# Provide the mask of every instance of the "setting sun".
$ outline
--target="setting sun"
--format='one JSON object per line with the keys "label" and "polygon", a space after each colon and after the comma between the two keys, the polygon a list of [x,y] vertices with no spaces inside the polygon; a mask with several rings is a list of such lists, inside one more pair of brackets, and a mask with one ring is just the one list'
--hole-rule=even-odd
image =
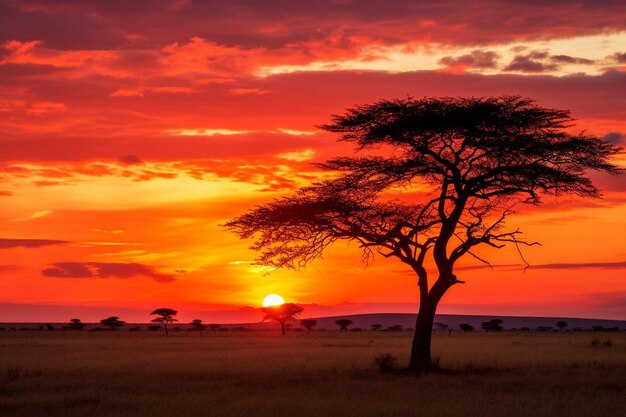
{"label": "setting sun", "polygon": [[263,306],[266,307],[279,305],[284,304],[284,300],[280,295],[274,294],[269,294],[264,298],[263,302]]}

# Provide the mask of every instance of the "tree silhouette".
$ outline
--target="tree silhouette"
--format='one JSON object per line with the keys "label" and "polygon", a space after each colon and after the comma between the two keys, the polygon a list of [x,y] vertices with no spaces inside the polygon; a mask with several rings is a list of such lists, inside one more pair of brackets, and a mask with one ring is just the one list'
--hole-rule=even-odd
{"label": "tree silhouette", "polygon": [[70,330],[74,330],[78,331],[82,330],[85,326],[85,324],[80,321],[82,320],[75,318],[70,320],[69,326],[68,326]]}
{"label": "tree silhouette", "polygon": [[339,319],[334,322],[340,327],[341,332],[342,331],[347,331],[349,326],[353,324],[353,321],[348,319]]}
{"label": "tree silhouette", "polygon": [[482,329],[488,332],[499,332],[504,329],[501,325],[504,321],[500,319],[493,319],[482,323],[481,326]]}
{"label": "tree silhouette", "polygon": [[470,332],[474,331],[474,327],[471,325],[467,323],[461,323],[460,325],[459,323],[459,328],[464,332]]}
{"label": "tree silhouette", "polygon": [[300,320],[300,324],[304,327],[309,331],[311,331],[313,327],[315,327],[317,324],[317,320],[311,319],[302,319],[304,320]]}
{"label": "tree silhouette", "polygon": [[380,330],[383,326],[380,324],[373,324],[369,327],[371,327],[372,331],[376,331]]}
{"label": "tree silhouette", "polygon": [[197,330],[200,332],[200,336],[203,337],[203,332],[207,325],[203,324],[202,320],[200,319],[194,319],[190,324]]}
{"label": "tree silhouette", "polygon": [[218,330],[221,326],[218,324],[209,324],[209,328],[214,332]]}
{"label": "tree silhouette", "polygon": [[[302,268],[321,256],[325,249],[338,240],[356,241],[367,263],[376,253],[402,261],[416,274],[420,301],[408,369],[418,372],[432,368],[431,335],[436,308],[444,295],[453,285],[464,283],[454,272],[459,259],[470,257],[489,266],[489,262],[477,251],[480,247],[501,248],[508,244],[519,246],[538,244],[524,240],[519,229],[505,228],[509,216],[525,205],[539,205],[543,195],[574,195],[582,197],[598,197],[599,193],[587,175],[590,170],[616,174],[622,171],[609,161],[621,149],[590,135],[569,133],[572,120],[568,111],[541,108],[530,99],[512,96],[494,98],[437,98],[385,100],[351,109],[320,128],[340,135],[342,141],[354,143],[361,156],[333,158],[318,166],[337,174],[334,178],[313,184],[287,196],[261,206],[228,222],[225,226],[243,238],[256,238],[251,248],[260,252],[257,262],[275,267]],[[427,265],[435,266],[435,272],[430,272]],[[419,184],[419,193],[412,187]]]}
{"label": "tree silhouette", "polygon": [[159,308],[150,313],[150,315],[156,315],[157,317],[150,321],[157,323],[160,323],[164,328],[166,336],[170,335],[169,334],[168,329],[168,325],[169,325],[178,320],[173,317],[177,315],[177,311],[172,309],[166,308]]}
{"label": "tree silhouette", "polygon": [[567,326],[568,328],[568,323],[565,321],[558,321],[556,324],[557,328],[558,326],[562,333]]}
{"label": "tree silhouette", "polygon": [[162,327],[159,325],[150,325],[146,328],[150,331],[157,331]]}
{"label": "tree silhouette", "polygon": [[120,318],[116,316],[112,316],[107,318],[100,321],[101,324],[110,328],[110,330],[116,330],[125,325],[126,323],[118,319]]}
{"label": "tree silhouette", "polygon": [[286,322],[293,321],[305,310],[302,307],[296,304],[292,303],[286,303],[278,305],[265,307],[261,308],[261,310],[264,314],[264,320],[270,320],[275,321],[281,325],[282,335],[285,335],[285,326]]}

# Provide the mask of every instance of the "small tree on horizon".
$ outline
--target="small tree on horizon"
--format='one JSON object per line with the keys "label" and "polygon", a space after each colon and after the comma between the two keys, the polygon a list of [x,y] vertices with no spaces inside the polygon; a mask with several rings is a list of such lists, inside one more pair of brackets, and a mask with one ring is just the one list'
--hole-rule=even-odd
{"label": "small tree on horizon", "polygon": [[300,320],[300,324],[308,330],[306,331],[311,331],[313,327],[315,327],[317,324],[317,320],[311,319],[302,319],[304,320]]}
{"label": "small tree on horizon", "polygon": [[467,323],[461,323],[460,325],[459,323],[459,328],[464,332],[470,332],[474,331],[474,327],[471,325]]}
{"label": "small tree on horizon", "polygon": [[353,321],[348,319],[339,319],[334,322],[340,327],[341,332],[342,331],[347,331],[349,326],[353,324]]}
{"label": "small tree on horizon", "polygon": [[376,254],[401,261],[416,275],[419,294],[419,306],[408,369],[417,372],[432,370],[431,342],[434,317],[440,301],[451,287],[465,282],[456,274],[457,261],[470,257],[489,267],[491,263],[478,251],[483,247],[499,249],[511,243],[518,248],[539,244],[524,239],[519,229],[507,227],[508,218],[525,206],[540,205],[544,196],[574,195],[584,198],[598,198],[600,194],[588,175],[591,170],[615,175],[623,171],[610,160],[622,149],[596,137],[571,133],[572,119],[568,111],[540,107],[531,99],[513,96],[487,98],[433,98],[384,100],[350,109],[320,128],[340,135],[340,140],[354,144],[360,155],[334,158],[317,166],[333,174],[331,179],[318,182],[252,210],[226,223],[226,227],[245,239],[254,238],[252,249],[259,251],[258,263],[278,268],[302,269],[320,257],[329,246],[340,240],[355,241],[360,247],[366,263]]}
{"label": "small tree on horizon", "polygon": [[179,321],[174,317],[177,315],[177,311],[169,308],[160,308],[151,312],[150,315],[158,316],[150,321],[157,323],[159,323],[162,325],[165,331],[165,335],[169,337],[168,326],[174,322]]}
{"label": "small tree on horizon", "polygon": [[203,330],[208,326],[204,324],[201,319],[194,319],[190,324],[197,330],[200,332],[200,337],[203,337]]}
{"label": "small tree on horizon", "polygon": [[211,331],[215,332],[222,326],[219,324],[209,324],[208,326],[211,330]]}
{"label": "small tree on horizon", "polygon": [[119,320],[119,316],[112,316],[107,318],[100,321],[101,324],[110,328],[110,330],[117,330],[126,324],[126,322]]}
{"label": "small tree on horizon", "polygon": [[276,322],[280,324],[281,328],[282,335],[285,335],[286,322],[292,321],[296,320],[299,315],[304,311],[304,308],[296,304],[292,303],[286,303],[278,305],[265,307],[261,308],[261,310],[264,314],[264,321],[271,320]]}
{"label": "small tree on horizon", "polygon": [[376,331],[380,330],[383,326],[380,324],[374,324],[370,325],[370,326],[372,330],[372,331]]}
{"label": "small tree on horizon", "polygon": [[500,319],[492,319],[481,324],[481,328],[487,332],[499,332],[503,330],[503,326],[500,325],[504,322]]}
{"label": "small tree on horizon", "polygon": [[81,330],[85,327],[85,325],[81,320],[77,318],[74,318],[70,320],[69,326],[68,326],[70,330],[80,331]]}
{"label": "small tree on horizon", "polygon": [[556,324],[557,327],[563,332],[566,327],[568,327],[568,323],[565,321],[558,321]]}

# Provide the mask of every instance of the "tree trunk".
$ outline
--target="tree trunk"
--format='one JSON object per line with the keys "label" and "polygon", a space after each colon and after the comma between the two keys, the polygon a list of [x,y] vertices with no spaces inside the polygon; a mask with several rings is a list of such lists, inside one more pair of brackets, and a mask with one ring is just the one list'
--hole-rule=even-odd
{"label": "tree trunk", "polygon": [[168,329],[166,324],[164,327],[166,335],[166,338],[169,334],[168,333]]}
{"label": "tree trunk", "polygon": [[417,373],[430,371],[433,367],[431,352],[431,343],[432,331],[436,307],[436,303],[426,302],[421,302],[419,312],[417,316],[409,366],[408,369]]}

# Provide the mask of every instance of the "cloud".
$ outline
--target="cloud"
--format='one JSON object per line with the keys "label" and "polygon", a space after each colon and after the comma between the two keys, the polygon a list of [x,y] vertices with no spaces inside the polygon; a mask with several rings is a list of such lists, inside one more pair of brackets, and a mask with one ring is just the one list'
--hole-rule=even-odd
{"label": "cloud", "polygon": [[561,54],[557,55],[551,55],[549,51],[539,51],[535,50],[525,54],[516,55],[513,59],[504,69],[504,71],[522,72],[529,73],[538,73],[557,70],[564,65],[571,65],[575,64],[582,65],[588,65],[595,64],[593,60]]}
{"label": "cloud", "polygon": [[528,269],[586,269],[590,268],[605,269],[626,269],[626,261],[619,261],[617,262],[596,262],[564,263],[541,264],[535,265],[531,265]]}
{"label": "cloud", "polygon": [[277,155],[277,158],[284,159],[297,162],[301,162],[306,161],[311,159],[315,156],[315,152],[311,149],[305,149],[301,151],[296,151],[283,153]]}
{"label": "cloud", "polygon": [[626,145],[626,134],[619,132],[608,132],[602,139],[614,145]]}
{"label": "cloud", "polygon": [[118,160],[122,163],[128,165],[134,165],[141,164],[143,163],[141,159],[136,155],[124,155],[118,158]]}
{"label": "cloud", "polygon": [[219,129],[216,129],[170,129],[165,132],[175,136],[203,136],[226,135],[240,135],[252,132],[249,130]]}
{"label": "cloud", "polygon": [[0,197],[5,196],[10,196],[14,195],[13,192],[6,190],[0,190]]}
{"label": "cloud", "polygon": [[58,278],[112,278],[127,279],[139,276],[147,277],[159,282],[170,282],[175,280],[174,276],[170,274],[158,272],[154,267],[147,265],[136,263],[125,263],[79,262],[60,262],[52,264],[52,268],[48,268],[41,271],[43,276]]}
{"label": "cloud", "polygon": [[59,240],[33,239],[14,239],[0,238],[0,249],[7,249],[19,247],[30,248],[38,248],[47,246],[60,245],[66,244],[70,242]]}
{"label": "cloud", "polygon": [[616,53],[612,55],[612,58],[618,63],[626,63],[626,52],[622,53]]}
{"label": "cloud", "polygon": [[469,68],[491,69],[497,67],[497,61],[500,56],[499,54],[493,51],[487,51],[475,50],[470,53],[458,56],[447,56],[440,59],[439,63],[448,66],[446,67]]}

